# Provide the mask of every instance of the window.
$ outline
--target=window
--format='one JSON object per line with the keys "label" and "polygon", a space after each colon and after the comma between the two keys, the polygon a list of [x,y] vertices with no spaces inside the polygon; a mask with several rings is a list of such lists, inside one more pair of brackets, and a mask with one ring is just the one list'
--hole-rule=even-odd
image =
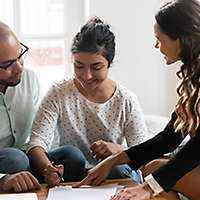
{"label": "window", "polygon": [[43,88],[43,92],[47,90],[51,83],[63,78],[66,76],[65,70],[64,59],[64,54],[65,50],[64,43],[66,37],[64,34],[64,0],[34,0],[29,1],[25,0],[20,0],[18,5],[16,5],[17,11],[16,9],[16,14],[18,14],[18,20],[19,33],[21,37],[26,43],[30,48],[29,56],[26,58],[25,65],[35,71],[38,77]]}
{"label": "window", "polygon": [[14,30],[19,39],[31,49],[25,61],[25,66],[33,70],[38,76],[43,92],[47,90],[52,83],[72,74],[70,54],[70,47],[73,34],[77,31],[79,26],[84,20],[84,16],[83,12],[84,4],[77,0],[72,1],[60,0],[8,0],[0,2],[0,20],[9,25],[12,30]]}
{"label": "window", "polygon": [[[4,3],[0,2],[1,7],[0,5],[0,17],[1,21],[9,25],[11,29],[12,28],[13,30],[14,26],[14,15],[13,4],[13,0],[5,0],[7,1],[2,2]],[[1,5],[2,4],[4,5]]]}

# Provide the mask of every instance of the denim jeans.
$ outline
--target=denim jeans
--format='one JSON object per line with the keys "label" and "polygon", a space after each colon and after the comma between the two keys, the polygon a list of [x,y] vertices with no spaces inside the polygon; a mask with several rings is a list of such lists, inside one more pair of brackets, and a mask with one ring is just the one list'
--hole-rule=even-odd
{"label": "denim jeans", "polygon": [[82,152],[77,148],[71,145],[65,145],[67,146],[62,146],[52,150],[48,152],[48,153],[50,157],[55,163],[56,164],[62,164],[64,167],[64,173],[63,177],[65,181],[80,181],[86,174],[87,173],[85,167],[85,158]]}
{"label": "denim jeans", "polygon": [[[79,181],[84,178],[87,174],[88,169],[85,168],[86,159],[82,152],[79,149],[75,147],[70,145],[66,145],[66,146],[59,147],[55,149],[48,152],[49,156],[58,164],[63,164],[64,166],[64,176],[65,181]],[[120,165],[113,167],[108,177],[108,179],[114,179],[125,178],[129,177],[135,180],[136,181],[141,183],[140,173],[139,170],[135,171],[130,168],[127,164],[123,164],[125,165]]]}
{"label": "denim jeans", "polygon": [[131,178],[137,182],[140,183],[142,183],[141,177],[141,173],[140,170],[132,170],[128,164],[122,164],[124,165],[120,165],[113,167],[110,173],[107,178],[108,179],[114,179],[127,178]]}
{"label": "denim jeans", "polygon": [[19,149],[11,148],[2,148],[4,149],[0,149],[0,173],[11,174],[16,173],[22,171],[27,171],[30,169],[29,160],[26,154],[20,150]]}

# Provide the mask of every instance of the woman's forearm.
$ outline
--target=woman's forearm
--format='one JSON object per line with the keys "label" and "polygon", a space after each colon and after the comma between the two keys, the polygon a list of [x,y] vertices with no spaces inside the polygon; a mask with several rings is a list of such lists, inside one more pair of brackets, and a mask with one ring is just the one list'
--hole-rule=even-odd
{"label": "woman's forearm", "polygon": [[28,157],[29,156],[32,167],[39,171],[40,174],[42,174],[43,170],[49,165],[51,165],[51,163],[45,154],[45,150],[41,147],[39,146],[35,146],[37,147],[33,147],[28,153]]}
{"label": "woman's forearm", "polygon": [[112,166],[114,166],[124,164],[130,164],[131,162],[131,161],[127,154],[123,151],[124,152],[121,152],[117,154],[113,155],[109,157],[108,158],[109,162],[113,163],[112,164]]}

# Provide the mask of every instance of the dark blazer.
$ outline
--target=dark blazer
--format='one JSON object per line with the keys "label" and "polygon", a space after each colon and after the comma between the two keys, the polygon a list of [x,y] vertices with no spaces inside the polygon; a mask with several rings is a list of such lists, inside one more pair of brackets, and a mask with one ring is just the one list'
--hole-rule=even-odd
{"label": "dark blazer", "polygon": [[[166,192],[170,191],[177,181],[187,173],[192,170],[200,164],[200,125],[196,130],[195,134],[178,153],[174,156],[164,165],[152,173],[152,174],[155,179]],[[165,154],[173,151],[177,148],[184,138],[181,135],[180,131],[175,133],[173,125],[177,117],[176,113],[174,112],[171,117],[171,119],[163,131],[151,139],[141,144],[132,147],[125,151],[131,160],[132,162],[130,165],[132,169],[136,170],[136,169],[152,160],[160,157]],[[185,136],[188,134],[186,132]]]}

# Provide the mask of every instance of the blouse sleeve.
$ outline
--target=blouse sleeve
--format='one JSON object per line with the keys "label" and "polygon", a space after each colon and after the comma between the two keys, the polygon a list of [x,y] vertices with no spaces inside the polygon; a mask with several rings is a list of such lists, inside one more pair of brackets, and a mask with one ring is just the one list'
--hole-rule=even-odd
{"label": "blouse sleeve", "polygon": [[57,121],[59,117],[60,109],[59,102],[58,93],[56,89],[56,86],[53,86],[48,92],[44,99],[43,100],[41,105],[40,106],[36,116],[32,127],[31,136],[28,146],[27,152],[32,148],[36,146],[40,146],[46,150],[50,150],[49,149],[56,130]]}
{"label": "blouse sleeve", "polygon": [[124,133],[127,143],[128,146],[133,146],[141,143],[147,140],[148,138],[148,131],[145,122],[144,116],[140,105],[137,97],[132,95],[132,98],[127,101],[126,104],[125,108],[126,116],[126,120],[125,124]]}

